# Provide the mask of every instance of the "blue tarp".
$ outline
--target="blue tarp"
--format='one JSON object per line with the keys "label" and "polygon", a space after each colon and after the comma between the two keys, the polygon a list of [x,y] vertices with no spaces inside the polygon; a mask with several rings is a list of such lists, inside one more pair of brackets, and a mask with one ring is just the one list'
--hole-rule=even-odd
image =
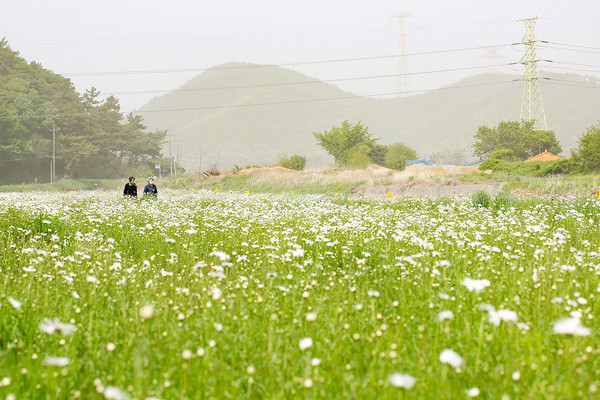
{"label": "blue tarp", "polygon": [[406,164],[414,164],[422,162],[428,165],[434,165],[434,163],[433,163],[428,160],[424,158],[422,159],[412,160],[408,160],[407,159]]}

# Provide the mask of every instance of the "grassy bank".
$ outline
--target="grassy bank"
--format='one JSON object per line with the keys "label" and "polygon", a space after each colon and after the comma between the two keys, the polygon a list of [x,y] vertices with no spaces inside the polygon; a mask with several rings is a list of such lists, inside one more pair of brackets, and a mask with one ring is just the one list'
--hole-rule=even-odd
{"label": "grassy bank", "polygon": [[457,175],[462,182],[484,182],[489,181],[504,182],[503,190],[516,191],[529,191],[538,192],[541,194],[553,194],[578,196],[597,196],[600,188],[600,176],[596,174],[582,175],[555,175],[542,177],[520,176],[499,172],[488,175],[486,174],[473,174]]}
{"label": "grassy bank", "polygon": [[278,194],[284,192],[290,192],[298,194],[353,194],[356,188],[365,183],[365,180],[339,179],[327,175],[315,177],[308,174],[299,174],[295,176],[288,174],[272,174],[268,176],[245,174],[237,174],[213,178],[185,177],[177,179],[165,180],[161,182],[163,186],[173,189],[192,188],[196,190],[202,189],[228,191],[240,191],[244,192],[248,190],[254,193],[271,193]]}
{"label": "grassy bank", "polygon": [[127,181],[126,177],[125,179],[65,179],[56,181],[54,184],[47,183],[39,184],[35,183],[15,185],[4,185],[0,186],[0,192],[28,192],[45,191],[56,192],[88,190],[111,190],[121,188]]}

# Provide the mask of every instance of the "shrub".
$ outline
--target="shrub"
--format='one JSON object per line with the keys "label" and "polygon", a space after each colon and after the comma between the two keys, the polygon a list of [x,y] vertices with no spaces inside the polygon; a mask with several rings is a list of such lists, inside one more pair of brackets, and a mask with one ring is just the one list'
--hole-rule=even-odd
{"label": "shrub", "polygon": [[482,163],[478,168],[483,171],[487,170],[491,170],[495,172],[509,172],[513,169],[512,164],[506,161],[499,159],[493,158],[489,158]]}
{"label": "shrub", "polygon": [[577,152],[577,156],[581,164],[582,168],[585,172],[596,171],[600,171],[600,125],[588,128],[585,134],[579,138]]}
{"label": "shrub", "polygon": [[306,157],[299,155],[294,155],[290,157],[285,156],[279,159],[277,166],[278,165],[286,168],[300,171],[304,169],[306,164]]}
{"label": "shrub", "polygon": [[414,159],[418,156],[415,150],[401,143],[396,143],[389,146],[387,151],[386,158],[385,166],[392,169],[401,170],[405,169],[406,161],[409,160]]}
{"label": "shrub", "polygon": [[471,198],[474,205],[483,207],[487,208],[490,206],[491,202],[491,197],[489,193],[483,190],[478,190],[473,193],[472,198]]}
{"label": "shrub", "polygon": [[479,170],[491,170],[495,172],[505,172],[511,175],[532,176],[542,176],[573,173],[579,170],[580,166],[576,159],[567,159],[550,161],[518,162],[509,162],[504,160],[493,158],[489,158],[480,165]]}
{"label": "shrub", "polygon": [[386,160],[386,156],[388,151],[388,147],[384,145],[378,144],[372,144],[374,145],[370,145],[371,149],[371,151],[369,155],[373,163],[378,165],[385,166]]}
{"label": "shrub", "polygon": [[369,154],[371,152],[371,148],[366,145],[359,145],[349,149],[347,157],[347,162],[348,166],[352,168],[365,169],[371,161]]}
{"label": "shrub", "polygon": [[505,190],[497,193],[494,197],[493,204],[494,208],[499,209],[501,208],[508,209],[512,207],[516,207],[519,203],[519,199],[514,195],[508,191]]}

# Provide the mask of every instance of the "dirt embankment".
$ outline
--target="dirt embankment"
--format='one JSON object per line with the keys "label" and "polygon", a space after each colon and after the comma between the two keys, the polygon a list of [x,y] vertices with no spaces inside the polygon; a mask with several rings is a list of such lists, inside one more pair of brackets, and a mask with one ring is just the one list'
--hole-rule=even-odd
{"label": "dirt embankment", "polygon": [[280,167],[251,168],[238,171],[229,170],[222,175],[208,178],[211,183],[216,183],[227,176],[240,175],[248,177],[248,188],[267,182],[274,185],[281,186],[282,190],[292,189],[296,186],[315,184],[326,185],[343,182],[357,182],[354,192],[359,196],[378,197],[399,196],[427,198],[435,198],[443,196],[455,198],[460,197],[469,197],[477,190],[483,190],[492,194],[500,190],[503,184],[499,182],[488,181],[484,182],[463,182],[457,176],[463,174],[484,174],[475,167],[463,167],[447,165],[437,165],[433,166],[419,165],[408,166],[404,171],[398,171],[375,165],[370,165],[364,170],[320,170],[296,171]]}
{"label": "dirt embankment", "polygon": [[370,185],[364,185],[358,188],[357,194],[369,197],[389,197],[388,193],[394,197],[398,196],[420,198],[429,198],[448,197],[452,198],[469,197],[476,191],[481,190],[493,194],[500,190],[503,184],[499,182],[475,182],[469,183],[463,182],[455,178],[450,178],[437,183],[434,181],[422,182],[416,181],[403,184],[390,185],[386,186]]}

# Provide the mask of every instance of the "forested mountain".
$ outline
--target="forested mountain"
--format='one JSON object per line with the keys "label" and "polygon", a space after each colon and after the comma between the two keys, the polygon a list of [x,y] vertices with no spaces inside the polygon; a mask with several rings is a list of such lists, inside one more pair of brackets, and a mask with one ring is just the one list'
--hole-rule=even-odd
{"label": "forested mountain", "polygon": [[[518,75],[484,74],[471,77],[444,88],[413,96],[388,99],[361,98],[297,72],[275,66],[229,63],[210,69],[194,78],[178,89],[152,100],[138,111],[151,129],[168,129],[180,149],[181,160],[188,169],[198,169],[201,154],[204,168],[217,164],[221,169],[234,165],[267,164],[276,160],[278,156],[297,154],[328,159],[317,145],[311,132],[326,130],[346,119],[352,122],[362,121],[382,144],[402,142],[416,149],[420,156],[428,156],[434,153],[461,152],[466,159],[470,159],[474,134],[480,125],[495,126],[502,121],[519,120],[523,85]],[[576,146],[577,138],[600,118],[600,87],[589,84],[585,78],[572,75],[545,75],[552,79],[540,81],[549,129],[555,131],[566,155]]]}
{"label": "forested mountain", "polygon": [[30,182],[37,178],[39,182],[49,182],[53,143],[53,129],[56,133],[56,165],[55,178],[67,177],[82,178],[126,176],[132,170],[143,171],[150,170],[153,163],[160,158],[162,145],[166,131],[156,131],[147,133],[141,117],[132,114],[125,116],[121,113],[118,99],[110,97],[103,101],[99,100],[99,92],[93,88],[80,95],[70,80],[43,68],[38,62],[28,63],[9,47],[4,38],[0,43],[0,169],[0,184]]}

